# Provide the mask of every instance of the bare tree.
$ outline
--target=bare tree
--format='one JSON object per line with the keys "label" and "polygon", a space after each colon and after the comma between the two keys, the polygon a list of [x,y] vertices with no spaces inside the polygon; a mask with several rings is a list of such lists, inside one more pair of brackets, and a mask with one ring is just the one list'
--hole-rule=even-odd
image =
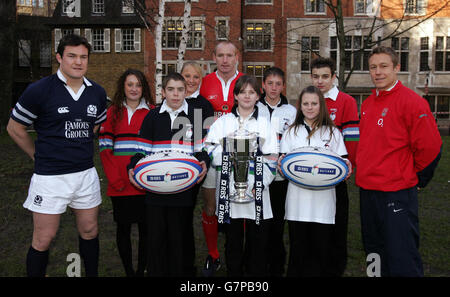
{"label": "bare tree", "polygon": [[177,71],[180,72],[183,65],[186,49],[188,37],[188,34],[190,30],[191,8],[192,0],[185,0],[184,12],[183,17],[183,26],[177,58]]}
{"label": "bare tree", "polygon": [[[164,22],[166,9],[165,0],[150,1],[140,0],[136,0],[136,6],[135,8],[139,16],[149,33],[154,37],[156,54],[155,57],[156,68],[155,75],[155,84],[156,102],[162,102],[162,97],[161,89],[162,87],[162,76],[163,72],[162,65],[162,30]],[[186,0],[185,2],[183,18],[183,26],[177,58],[177,71],[180,71],[184,61],[184,57],[186,50],[188,35],[190,30],[191,8],[191,0]],[[126,0],[130,2],[134,0]]]}
{"label": "bare tree", "polygon": [[[410,13],[409,8],[403,6],[403,1],[374,0],[365,2],[371,4],[366,7],[365,15],[368,16],[360,19],[359,27],[348,26],[345,21],[344,10],[347,5],[353,5],[353,1],[331,0],[324,0],[324,3],[334,17],[328,20],[313,21],[303,26],[316,26],[324,30],[330,31],[330,28],[335,30],[339,54],[336,62],[338,70],[337,74],[339,87],[341,90],[345,90],[355,69],[355,64],[348,68],[348,57],[344,54],[350,51],[346,46],[347,37],[352,36],[356,30],[363,31],[368,38],[363,41],[361,47],[357,49],[351,49],[352,55],[364,55],[364,52],[385,41],[401,35],[409,31],[434,17],[443,10],[450,7],[450,0],[436,1],[437,4],[429,8],[425,14],[415,13]],[[297,41],[292,39],[292,42],[286,45],[293,50]],[[303,28],[301,27],[291,28],[290,32]],[[306,50],[318,54],[312,47]],[[378,38],[371,38],[376,35]],[[301,50],[305,50],[303,46]]]}

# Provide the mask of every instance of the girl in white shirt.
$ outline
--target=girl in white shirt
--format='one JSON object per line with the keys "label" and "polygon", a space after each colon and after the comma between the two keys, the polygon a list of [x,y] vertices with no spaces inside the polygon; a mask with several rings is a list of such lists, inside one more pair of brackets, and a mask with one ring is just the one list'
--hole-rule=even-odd
{"label": "girl in white shirt", "polygon": [[[287,276],[321,276],[332,275],[331,267],[330,249],[336,208],[336,199],[335,188],[318,190],[310,190],[289,182],[286,199],[285,212],[285,218],[288,222],[290,243],[290,252]],[[299,106],[294,124],[284,133],[280,144],[280,152],[284,154],[288,153],[299,147],[312,146],[328,149],[342,156],[346,156],[347,152],[342,135],[329,117],[324,98],[320,90],[312,85],[302,91],[299,97]],[[284,155],[279,158],[279,166],[281,160]],[[349,162],[345,161],[349,167]]]}
{"label": "girl in white shirt", "polygon": [[[256,77],[245,75],[238,79],[234,87],[235,104],[231,112],[217,119],[211,126],[206,139],[206,145],[209,153],[212,158],[212,167],[219,171],[222,167],[222,156],[223,148],[221,144],[222,139],[239,129],[241,120],[243,128],[251,133],[258,132],[260,140],[260,149],[263,155],[262,168],[262,210],[259,217],[256,211],[255,201],[244,203],[237,203],[230,201],[229,206],[229,224],[224,220],[224,228],[226,239],[225,249],[227,272],[228,276],[243,276],[244,261],[246,265],[246,274],[254,276],[267,276],[267,253],[269,229],[272,216],[269,193],[269,185],[275,177],[276,171],[276,161],[278,154],[277,140],[276,133],[271,126],[267,110],[263,112],[264,107],[259,108],[255,105],[259,98],[259,86]],[[221,222],[221,216],[219,212],[222,208],[219,203],[221,195],[221,173],[217,170],[216,179],[216,214]],[[255,193],[255,162],[250,160],[247,194]],[[229,191],[230,196],[235,192],[233,176],[234,172],[231,172],[228,179]]]}

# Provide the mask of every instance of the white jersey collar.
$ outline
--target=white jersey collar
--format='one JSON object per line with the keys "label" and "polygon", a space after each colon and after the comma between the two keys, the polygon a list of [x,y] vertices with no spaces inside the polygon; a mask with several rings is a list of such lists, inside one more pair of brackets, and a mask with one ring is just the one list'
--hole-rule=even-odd
{"label": "white jersey collar", "polygon": [[337,87],[338,86],[334,86],[324,94],[324,98],[329,98],[334,101],[338,100],[337,99],[337,98],[339,91]]}

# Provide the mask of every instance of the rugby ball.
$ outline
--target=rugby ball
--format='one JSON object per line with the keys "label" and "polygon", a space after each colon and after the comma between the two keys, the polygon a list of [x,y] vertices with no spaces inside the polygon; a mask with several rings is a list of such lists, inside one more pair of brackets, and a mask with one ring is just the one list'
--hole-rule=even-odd
{"label": "rugby ball", "polygon": [[340,182],[344,180],[350,170],[342,157],[331,151],[320,147],[301,147],[287,154],[281,161],[281,170],[285,177],[299,186],[310,189],[324,189],[333,187]]}
{"label": "rugby ball", "polygon": [[160,152],[149,155],[141,159],[136,165],[134,169],[134,178],[135,182],[148,191],[161,194],[171,194],[184,191],[195,185],[198,179],[198,175],[202,170],[200,163],[195,157],[181,152],[167,151],[169,152]]}

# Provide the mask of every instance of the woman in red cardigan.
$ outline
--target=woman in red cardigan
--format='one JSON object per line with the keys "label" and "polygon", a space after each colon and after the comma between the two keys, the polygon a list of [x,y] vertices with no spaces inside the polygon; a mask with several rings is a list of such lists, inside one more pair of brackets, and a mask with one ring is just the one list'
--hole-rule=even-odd
{"label": "woman in red cardigan", "polygon": [[[147,80],[140,70],[128,69],[122,74],[117,83],[116,91],[111,104],[107,112],[107,120],[101,125],[99,136],[100,155],[102,163],[108,182],[107,195],[111,197],[114,220],[117,225],[116,241],[120,256],[127,276],[143,276],[147,260],[145,240],[146,236],[146,230],[144,216],[144,203],[145,191],[136,189],[129,181],[126,168],[132,156],[137,152],[139,137],[138,133],[143,120],[150,109],[154,108],[154,103]],[[132,262],[131,227],[133,223],[138,223],[139,235],[138,268],[135,273]]]}

